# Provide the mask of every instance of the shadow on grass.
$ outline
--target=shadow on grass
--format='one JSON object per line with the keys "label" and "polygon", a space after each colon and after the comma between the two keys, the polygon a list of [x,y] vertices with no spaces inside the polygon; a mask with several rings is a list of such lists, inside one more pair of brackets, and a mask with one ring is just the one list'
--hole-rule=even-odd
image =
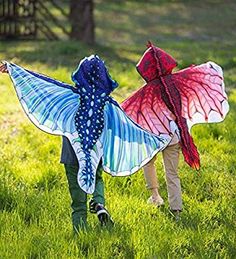
{"label": "shadow on grass", "polygon": [[[101,227],[99,223],[93,227],[88,228],[87,232],[80,232],[77,236],[73,236],[77,242],[77,246],[79,251],[81,252],[83,256],[88,257],[92,252],[102,258],[108,258],[105,256],[109,256],[111,258],[135,258],[135,249],[131,237],[132,230],[125,226],[118,223],[114,223],[116,224],[112,228],[111,226],[105,227]],[[105,247],[109,247],[109,251],[101,250],[104,246],[104,240],[109,243],[106,243]]]}
{"label": "shadow on grass", "polygon": [[78,42],[72,41],[59,41],[49,42],[45,41],[29,42],[21,42],[13,41],[7,43],[7,49],[4,45],[0,46],[0,52],[2,52],[7,59],[12,59],[16,58],[25,63],[29,63],[29,65],[36,62],[43,63],[53,68],[57,68],[59,66],[70,67],[78,65],[79,61],[86,56],[93,54],[98,54],[104,60],[109,62],[114,60],[119,63],[123,63],[130,64],[134,65],[132,61],[128,58],[119,56],[119,50],[113,47],[108,47],[97,44],[92,46],[89,46]]}
{"label": "shadow on grass", "polygon": [[157,1],[139,1],[119,1],[111,3],[107,1],[103,1],[96,5],[96,20],[98,29],[97,32],[99,42],[109,43],[116,42],[128,44],[141,44],[143,41],[151,38],[160,41],[181,41],[185,40],[204,41],[222,41],[222,30],[225,34],[224,40],[235,38],[234,29],[235,17],[234,13],[236,9],[236,4],[229,0],[227,4],[220,2],[206,1],[202,2],[190,1],[179,2]]}

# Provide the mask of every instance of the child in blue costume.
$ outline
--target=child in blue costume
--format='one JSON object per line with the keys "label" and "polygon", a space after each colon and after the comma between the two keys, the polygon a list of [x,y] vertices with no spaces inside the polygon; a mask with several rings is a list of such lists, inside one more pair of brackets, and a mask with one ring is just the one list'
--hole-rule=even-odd
{"label": "child in blue costume", "polygon": [[[104,63],[96,54],[83,59],[76,70],[72,75],[72,79],[76,86],[73,86],[23,68],[12,63],[6,62],[0,69],[3,73],[6,68],[11,78],[20,102],[28,118],[40,129],[48,133],[63,136],[65,152],[62,152],[62,161],[65,165],[72,201],[73,215],[72,213],[73,225],[81,227],[86,224],[86,217],[87,213],[86,202],[87,194],[93,194],[93,199],[90,203],[90,212],[96,212],[102,224],[106,223],[111,221],[109,214],[104,207],[104,197],[103,184],[101,176],[101,165],[105,171],[113,176],[123,176],[130,175],[136,172],[152,159],[156,154],[167,146],[171,139],[170,135],[162,136],[158,136],[144,130],[138,125],[128,118],[115,100],[108,95],[119,85],[110,76]],[[70,145],[65,148],[66,142]],[[75,163],[75,156],[77,160]]]}
{"label": "child in blue costume", "polygon": [[[76,231],[81,228],[86,228],[87,224],[87,193],[82,190],[79,185],[77,181],[77,175],[79,166],[77,158],[73,149],[69,141],[66,137],[63,137],[61,157],[61,161],[60,162],[64,164],[65,169],[70,193],[72,202],[71,204],[72,210],[72,221],[73,227]],[[96,174],[95,191],[94,189],[93,198],[89,201],[90,213],[96,213],[100,222],[102,226],[107,225],[112,225],[113,221],[108,212],[104,207],[105,206],[104,187],[104,183],[102,177],[102,168],[100,164]]]}

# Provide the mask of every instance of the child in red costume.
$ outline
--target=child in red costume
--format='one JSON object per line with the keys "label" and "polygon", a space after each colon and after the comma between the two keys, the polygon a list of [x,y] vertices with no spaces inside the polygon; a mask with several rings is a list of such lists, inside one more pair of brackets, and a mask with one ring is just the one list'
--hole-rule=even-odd
{"label": "child in red costume", "polygon": [[[166,134],[173,135],[171,132],[175,131],[172,142],[169,145],[163,152],[164,163],[167,181],[169,200],[171,209],[178,212],[182,210],[181,188],[177,172],[179,151],[179,147],[181,148],[185,161],[191,167],[198,170],[200,167],[200,160],[198,151],[189,132],[191,127],[195,124],[202,123],[220,122],[224,119],[229,109],[227,98],[224,88],[223,75],[222,68],[213,62],[208,62],[204,64],[196,66],[192,66],[174,73],[171,72],[177,65],[175,59],[165,52],[149,43],[148,48],[137,65],[137,70],[146,82],[143,87],[122,103],[122,107],[129,116],[142,127],[158,135]],[[149,164],[144,167],[146,181],[148,186],[152,191],[152,197],[148,200],[158,205],[162,205],[163,201],[158,192],[158,184],[155,172],[154,164],[155,158]]]}

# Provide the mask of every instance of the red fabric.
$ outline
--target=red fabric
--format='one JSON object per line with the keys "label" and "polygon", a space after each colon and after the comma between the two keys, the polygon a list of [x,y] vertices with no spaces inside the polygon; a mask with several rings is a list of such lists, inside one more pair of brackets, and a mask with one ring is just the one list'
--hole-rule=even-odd
{"label": "red fabric", "polygon": [[189,133],[186,119],[191,120],[196,113],[202,115],[207,122],[208,115],[212,110],[222,114],[222,103],[226,98],[222,92],[222,86],[223,78],[219,76],[218,72],[211,68],[206,64],[199,66],[192,66],[188,68],[172,74],[172,70],[177,64],[175,60],[168,54],[164,51],[152,45],[151,44],[137,65],[137,70],[147,83],[121,104],[122,107],[129,116],[142,127],[158,135],[167,133],[171,135],[170,122],[174,120],[178,127],[180,132],[180,142],[185,161],[193,168],[200,169],[200,161],[199,154],[191,136]]}
{"label": "red fabric", "polygon": [[173,69],[173,68],[177,66],[177,63],[173,57],[161,49],[149,44],[150,47],[147,49],[143,56],[140,60],[136,67],[141,76],[145,79],[146,83],[156,78],[170,73]]}

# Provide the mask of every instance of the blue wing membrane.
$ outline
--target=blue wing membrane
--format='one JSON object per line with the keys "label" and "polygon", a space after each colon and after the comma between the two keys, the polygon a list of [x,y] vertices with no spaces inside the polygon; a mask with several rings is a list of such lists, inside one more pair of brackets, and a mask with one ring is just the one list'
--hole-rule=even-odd
{"label": "blue wing membrane", "polygon": [[158,136],[144,130],[127,116],[120,107],[111,102],[105,105],[104,111],[105,123],[103,132],[99,140],[101,142],[103,149],[103,169],[114,176],[124,176],[133,174],[152,159],[156,154],[167,146],[171,140],[170,135],[162,136]]}
{"label": "blue wing membrane", "polygon": [[64,135],[65,132],[73,134],[76,130],[73,119],[80,104],[80,99],[73,86],[61,82],[40,74],[24,69],[21,67],[11,63],[7,63],[8,70],[19,99],[27,115],[36,126],[45,132],[58,135]]}

